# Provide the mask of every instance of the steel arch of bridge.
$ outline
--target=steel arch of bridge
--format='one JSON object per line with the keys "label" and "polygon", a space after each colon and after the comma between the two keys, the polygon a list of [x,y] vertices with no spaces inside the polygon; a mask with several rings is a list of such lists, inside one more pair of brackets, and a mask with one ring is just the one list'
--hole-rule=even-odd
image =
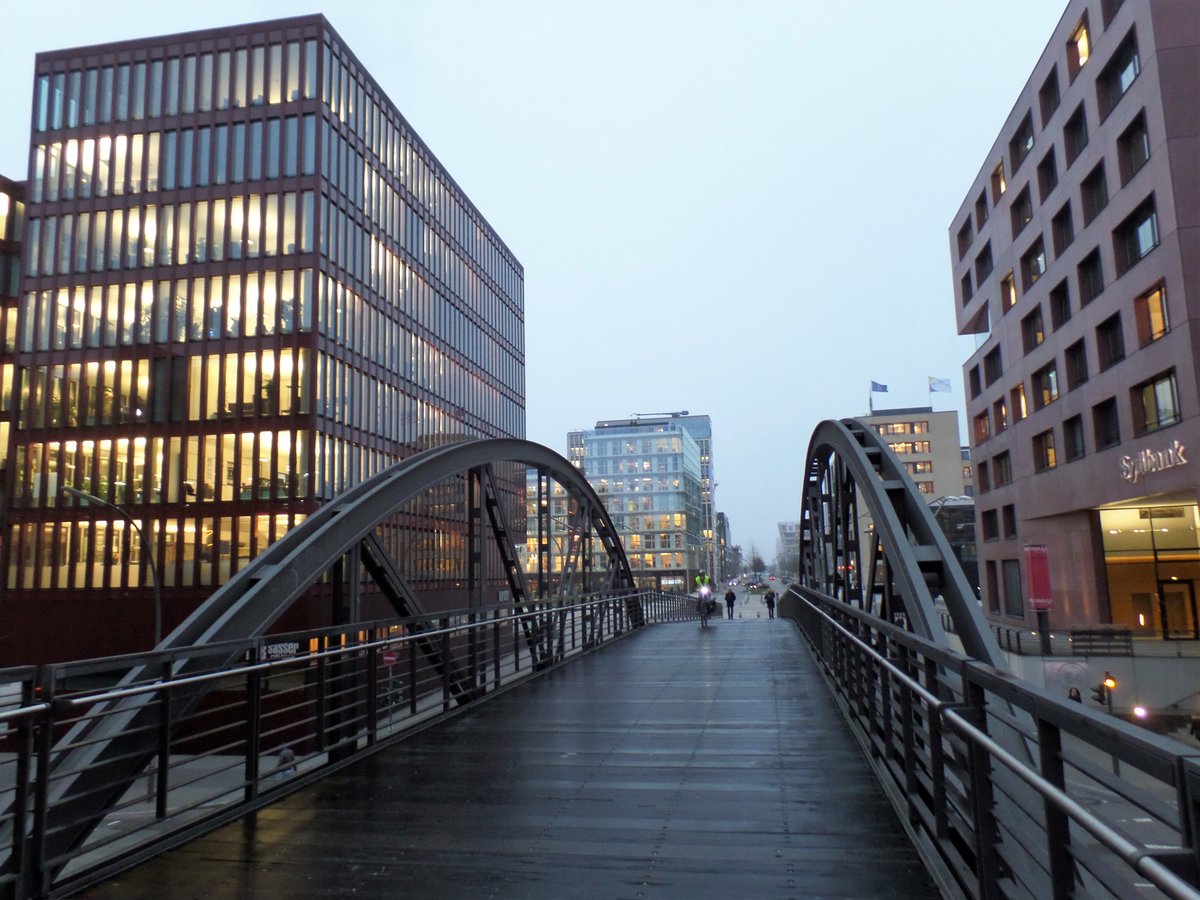
{"label": "steel arch of bridge", "polygon": [[[425,490],[458,475],[466,476],[468,592],[481,590],[484,531],[487,520],[504,567],[514,609],[521,612],[532,599],[518,561],[492,469],[498,463],[523,464],[538,471],[539,511],[545,508],[545,534],[539,518],[539,544],[548,534],[549,505],[542,506],[548,478],[560,483],[574,504],[573,526],[582,539],[575,542],[570,566],[588,571],[594,534],[608,559],[604,571],[592,574],[598,590],[634,591],[633,576],[621,541],[601,500],[577,468],[560,455],[542,445],[518,439],[478,439],[432,448],[395,464],[328,502],[238,572],[160,643],[158,651],[209,645],[229,654],[225,666],[240,658],[245,639],[263,635],[291,604],[327,573],[332,573],[333,591],[355,595],[366,572],[401,616],[422,614],[419,596],[407,586],[374,530]],[[51,767],[75,774],[56,783],[43,851],[51,859],[81,844],[123,794],[154,754],[157,710],[148,693],[119,698],[96,719],[79,724],[61,742]],[[184,720],[210,690],[212,682],[190,685],[186,677],[221,665],[210,655],[183,656],[170,666],[170,678],[180,685],[171,694],[172,721]],[[458,679],[454,663],[428,641],[422,649],[451,680]],[[638,599],[627,599],[627,622],[636,628],[645,622]],[[524,623],[524,637],[535,656],[543,645],[534,624]],[[121,683],[130,684],[159,675],[139,665]],[[463,683],[454,690],[459,700],[473,699],[475,693]],[[539,577],[539,595],[546,596],[548,578]],[[0,873],[13,870],[13,856],[0,865]],[[539,576],[544,576],[545,553],[539,548]],[[554,662],[545,657],[534,664]]]}
{"label": "steel arch of bridge", "polygon": [[[559,482],[576,503],[576,520],[587,542],[593,532],[606,553],[607,563],[600,588],[613,590],[634,587],[632,572],[621,542],[603,503],[579,470],[561,455],[539,444],[519,439],[477,439],[430,449],[393,465],[330,501],[239,571],[163,641],[161,649],[252,637],[263,633],[308,587],[342,560],[361,552],[365,567],[401,615],[421,612],[417,598],[403,583],[371,532],[427,488],[461,473],[468,476],[468,592],[480,590],[480,566],[483,518],[488,518],[516,606],[530,599],[491,471],[491,465],[503,462],[521,463],[538,471],[539,495],[545,478]],[[546,580],[543,537],[548,537],[548,522],[539,538],[539,593],[544,596]],[[590,566],[591,553],[581,551],[577,556],[583,566]]]}
{"label": "steel arch of bridge", "polygon": [[[1001,669],[1006,667],[974,594],[927,504],[889,447],[871,428],[857,419],[825,420],[815,428],[808,450],[801,506],[800,551],[801,580],[806,587],[890,621],[904,621],[913,632],[940,645],[949,645],[933,598],[941,595],[967,655]],[[864,548],[860,519],[869,514],[874,527]]]}

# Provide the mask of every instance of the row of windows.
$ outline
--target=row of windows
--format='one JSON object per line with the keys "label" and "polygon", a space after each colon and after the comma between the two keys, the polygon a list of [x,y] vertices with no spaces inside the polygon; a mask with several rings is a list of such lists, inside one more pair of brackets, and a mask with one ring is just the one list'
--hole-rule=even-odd
{"label": "row of windows", "polygon": [[[1166,335],[1170,326],[1165,283],[1160,281],[1134,299],[1133,308],[1138,347],[1144,347]],[[1120,309],[1096,326],[1097,371],[1104,371],[1125,358],[1125,340],[1122,316]],[[1033,409],[1040,409],[1058,398],[1059,388],[1056,361],[1052,361],[1031,374]],[[1086,338],[1081,338],[1065,349],[1065,366],[1068,390],[1073,390],[1088,381],[1089,369]],[[968,385],[973,400],[980,395],[985,383],[988,387],[1003,377],[1001,346],[996,346],[984,356],[982,384],[978,365],[968,372]],[[1028,355],[1044,342],[1047,331],[1040,302],[1021,322],[1024,352]],[[993,421],[989,427],[987,412],[975,416],[973,431],[976,445],[988,439],[993,430],[998,433],[1007,427],[1007,406],[1003,395],[993,406]],[[1050,292],[1048,300],[1053,328],[1058,331],[1072,316],[1068,287],[1064,282]],[[1022,411],[1024,407],[1024,395],[1022,390]]]}
{"label": "row of windows", "polygon": [[20,242],[23,238],[25,215],[25,204],[7,191],[0,188],[0,241]]}
{"label": "row of windows", "polygon": [[38,75],[34,98],[36,132],[87,125],[130,121],[223,109],[283,103],[317,96],[317,40],[307,40],[238,49],[196,54]]}
{"label": "row of windows", "polygon": [[[286,416],[307,413],[312,390],[309,380],[309,350],[285,348],[279,351],[185,357],[117,360],[34,367],[20,371],[20,386],[25,398],[18,411],[18,428],[25,429],[102,426],[131,423],[195,422],[232,417]],[[6,373],[5,396],[9,387]]]}
{"label": "row of windows", "polygon": [[[1177,424],[1182,418],[1174,368],[1132,387],[1130,393],[1133,434],[1139,436]],[[1121,443],[1120,426],[1116,398],[1109,398],[1092,407],[1092,434],[1096,451],[1103,450]],[[1004,451],[992,457],[991,461],[981,460],[977,465],[977,481],[981,494],[1012,481],[1011,451]],[[1063,420],[1061,452],[1064,462],[1072,462],[1085,456],[1087,451],[1086,431],[1082,414]],[[1057,468],[1059,462],[1059,446],[1056,441],[1055,429],[1051,428],[1032,436],[1031,447],[1035,472]]]}
{"label": "row of windows", "polygon": [[[6,536],[13,551],[7,582],[8,589],[42,589],[119,588],[145,586],[152,582],[145,564],[146,554],[139,533],[120,518],[11,526]],[[163,548],[155,561],[163,587],[209,586],[221,583],[307,517],[303,513],[285,513],[214,517],[185,516],[147,520],[142,524],[150,540]]]}
{"label": "row of windows", "polygon": [[[366,198],[350,196],[344,205],[323,197],[320,212],[320,250],[345,272],[384,298],[395,296],[401,274],[406,266],[396,248],[403,248],[454,295],[462,297],[468,309],[477,311],[482,321],[495,323],[512,348],[520,346],[522,329],[521,307],[513,299],[505,300],[493,282],[487,280],[407,203],[369,167],[364,167],[364,178],[352,179],[353,184],[367,186]],[[358,222],[359,209],[367,213],[365,225]],[[348,147],[341,138],[334,146]]]}
{"label": "row of windows", "polygon": [[15,447],[13,507],[72,506],[76,501],[62,493],[62,487],[75,487],[118,505],[302,498],[311,494],[311,437],[308,432],[280,431],[248,431],[185,437],[142,437],[114,439],[37,442]]}
{"label": "row of windows", "polygon": [[[362,144],[362,151],[355,145],[340,149],[327,143],[324,157],[331,167],[324,174],[344,190],[357,192],[361,189],[347,173],[366,171],[372,167],[356,165],[364,152],[372,153],[383,171],[399,174],[411,192],[447,230],[470,257],[479,261],[487,275],[505,297],[520,303],[521,277],[515,265],[461,201],[456,190],[444,180],[439,170],[419,151],[395,118],[374,99],[372,86],[352,62],[341,58],[341,49],[326,43],[322,80],[324,100],[344,128]],[[366,205],[378,223],[378,214],[372,201]],[[334,160],[335,153],[338,160],[348,160],[343,166]],[[349,162],[352,156],[356,162],[352,169]]]}
{"label": "row of windows", "polygon": [[257,194],[209,201],[116,209],[30,219],[28,231],[27,270],[30,275],[65,275],[114,270],[292,255],[313,251],[314,201],[313,191],[261,195]]}
{"label": "row of windows", "polygon": [[148,280],[121,284],[79,286],[26,294],[21,309],[19,348],[23,351],[125,346],[209,339],[304,332],[312,330],[313,288],[311,270],[294,271],[285,269],[197,278]]}
{"label": "row of windows", "polygon": [[872,427],[879,434],[884,436],[898,434],[925,434],[929,432],[929,424],[927,420],[918,420],[914,421],[897,422],[877,424]]}
{"label": "row of windows", "polygon": [[230,184],[314,174],[316,162],[316,115],[307,115],[170,131],[111,135],[39,144],[33,148],[33,175],[30,192],[33,203],[96,198]]}
{"label": "row of windows", "polygon": [[[338,281],[325,275],[320,276],[322,333],[336,345],[341,345],[359,355],[363,365],[377,363],[411,381],[445,396],[443,389],[430,372],[442,372],[444,362],[458,361],[477,370],[481,378],[497,385],[513,397],[522,396],[524,388],[524,362],[494,336],[465,314],[445,296],[434,289],[414,270],[405,268],[408,286],[403,293],[402,308],[407,315],[397,318],[376,307]],[[430,352],[417,357],[431,359],[433,368],[424,371],[408,361],[415,357],[406,351],[409,334]],[[434,335],[441,348],[434,345]]]}
{"label": "row of windows", "polygon": [[[585,467],[587,477],[604,477],[615,475],[637,474],[643,472],[655,472],[660,473],[681,471],[683,458],[681,454],[663,455],[651,459],[643,458],[629,458],[625,457],[589,459]],[[619,486],[612,489],[620,491]]]}
{"label": "row of windows", "polygon": [[[1131,28],[1096,81],[1098,107],[1103,121],[1129,89],[1141,70],[1135,30]],[[981,233],[989,215],[989,208],[996,206],[1009,188],[1002,157],[993,169],[990,180],[990,206],[986,187],[975,202],[975,229]],[[1015,174],[1034,149],[1035,137],[1032,112],[1027,112],[1018,125],[1008,144],[1010,171]],[[1087,143],[1086,113],[1082,101],[1063,126],[1063,141],[1068,168]],[[1091,43],[1085,14],[1069,40],[1067,56],[1072,81],[1090,57]],[[1059,106],[1060,96],[1057,66],[1053,66],[1039,93],[1043,133]],[[1042,184],[1043,201],[1057,180],[1053,146],[1038,166],[1038,176]],[[969,215],[958,230],[957,237],[959,259],[964,257],[973,240],[972,223]],[[1019,213],[1014,211],[1014,234],[1020,230]],[[1019,200],[1014,206],[1018,211],[1024,204]]]}

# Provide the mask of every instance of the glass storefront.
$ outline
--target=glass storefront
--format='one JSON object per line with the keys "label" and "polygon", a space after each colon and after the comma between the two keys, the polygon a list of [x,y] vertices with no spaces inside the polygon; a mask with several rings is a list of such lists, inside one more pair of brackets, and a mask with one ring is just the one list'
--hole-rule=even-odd
{"label": "glass storefront", "polygon": [[1200,639],[1200,619],[1197,614],[1197,586],[1200,581],[1200,506],[1187,504],[1105,509],[1099,511],[1102,531],[1112,623],[1133,629],[1137,633],[1171,639]]}

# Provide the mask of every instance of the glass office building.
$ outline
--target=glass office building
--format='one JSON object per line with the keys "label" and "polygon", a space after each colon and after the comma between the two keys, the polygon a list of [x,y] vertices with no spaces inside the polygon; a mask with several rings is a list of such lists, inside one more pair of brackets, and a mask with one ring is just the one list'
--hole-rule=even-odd
{"label": "glass office building", "polygon": [[[156,552],[170,625],[328,497],[432,443],[469,437],[524,437],[523,268],[323,17],[314,16],[41,54],[36,57],[23,286],[12,354],[21,398],[9,449],[5,616],[37,636],[26,660],[148,647],[151,588],[145,554]],[[427,593],[453,593],[466,563],[455,556],[465,515],[451,488],[422,502],[386,532],[405,576]],[[64,486],[84,490],[122,508],[139,521],[149,547],[115,514],[63,498]],[[60,642],[43,620],[49,613],[79,632],[93,621],[108,623],[105,635]],[[328,612],[318,601],[291,613],[291,624],[321,624]],[[524,484],[507,482],[515,517]]]}
{"label": "glass office building", "polygon": [[704,532],[701,445],[680,417],[597,422],[595,429],[568,433],[569,458],[580,468],[605,505],[621,538],[639,587],[664,590],[690,590],[697,571],[709,568]]}

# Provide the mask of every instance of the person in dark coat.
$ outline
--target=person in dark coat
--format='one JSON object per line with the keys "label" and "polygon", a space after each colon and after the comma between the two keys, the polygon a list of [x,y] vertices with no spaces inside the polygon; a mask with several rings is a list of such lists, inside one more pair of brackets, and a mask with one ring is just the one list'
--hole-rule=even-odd
{"label": "person in dark coat", "polygon": [[763,599],[765,604],[767,607],[770,619],[774,619],[775,617],[776,602],[777,596],[773,589],[769,589],[764,595]]}
{"label": "person in dark coat", "polygon": [[725,595],[724,598],[727,608],[727,614],[729,619],[734,619],[734,608],[736,601],[736,595],[730,586]]}

